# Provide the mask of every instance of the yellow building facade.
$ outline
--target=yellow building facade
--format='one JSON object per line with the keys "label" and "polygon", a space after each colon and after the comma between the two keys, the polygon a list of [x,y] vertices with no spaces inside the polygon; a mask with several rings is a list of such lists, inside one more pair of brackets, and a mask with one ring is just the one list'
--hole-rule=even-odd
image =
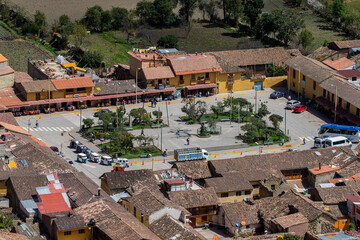
{"label": "yellow building facade", "polygon": [[123,207],[133,215],[142,223],[147,227],[149,226],[149,217],[144,215],[131,203],[127,201],[122,201],[121,204]]}
{"label": "yellow building facade", "polygon": [[58,231],[57,235],[57,239],[60,240],[91,240],[93,239],[92,232],[92,228],[90,227],[86,228],[82,228],[69,230],[63,231]]}

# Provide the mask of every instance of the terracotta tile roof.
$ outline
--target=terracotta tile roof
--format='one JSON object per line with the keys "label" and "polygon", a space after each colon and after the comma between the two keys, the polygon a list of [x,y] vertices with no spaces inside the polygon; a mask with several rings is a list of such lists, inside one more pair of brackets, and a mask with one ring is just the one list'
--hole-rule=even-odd
{"label": "terracotta tile roof", "polygon": [[320,198],[324,203],[325,204],[337,204],[341,202],[345,202],[346,200],[346,195],[358,196],[357,192],[352,188],[349,186],[335,186],[337,187],[321,188],[316,188],[316,190]]}
{"label": "terracotta tile roof", "polygon": [[238,172],[229,172],[231,173],[226,173],[222,174],[223,176],[224,177],[220,177],[205,179],[205,184],[209,186],[210,187],[214,187],[216,193],[232,192],[233,191],[251,190],[254,188],[244,176],[243,178],[243,174]]}
{"label": "terracotta tile roof", "polygon": [[286,65],[287,65],[293,68],[297,71],[298,71],[300,67],[300,72],[308,77],[309,77],[317,82],[321,83],[323,81],[327,79],[333,78],[337,76],[341,78],[344,78],[328,66],[323,63],[313,59],[303,56],[298,56],[286,61]]}
{"label": "terracotta tile roof", "polygon": [[14,176],[10,177],[8,185],[10,183],[11,183],[17,196],[19,200],[31,200],[33,195],[37,195],[36,187],[44,186],[48,184],[48,181],[46,175],[32,175],[28,176],[24,175],[25,176]]}
{"label": "terracotta tile roof", "polygon": [[[262,172],[265,174],[273,174],[276,176],[282,176],[281,170],[317,168],[320,162],[323,165],[328,165],[331,163],[332,165],[345,166],[345,164],[356,159],[356,157],[350,147],[340,147],[336,148],[312,149],[308,150],[274,153],[241,157],[229,159],[209,160],[209,167],[214,175],[228,172],[239,171],[249,171],[256,170]],[[345,158],[347,162],[344,162]]]}
{"label": "terracotta tile roof", "polygon": [[155,181],[156,181],[153,173],[152,170],[146,169],[142,169],[144,170],[134,170],[119,172],[108,172],[103,174],[100,178],[105,178],[106,181],[108,186],[111,191],[115,190],[122,191],[138,182],[139,181],[145,181],[149,179]]}
{"label": "terracotta tile roof", "polygon": [[319,175],[325,173],[333,172],[340,169],[340,167],[333,166],[328,165],[322,166],[321,165],[321,170],[319,167],[310,169],[307,170],[310,172],[314,175]]}
{"label": "terracotta tile roof", "polygon": [[74,77],[76,78],[62,79],[55,79],[51,80],[55,87],[55,88],[59,90],[64,89],[84,88],[87,87],[94,87],[95,85],[91,79],[90,77]]}
{"label": "terracotta tile roof", "polygon": [[222,71],[221,67],[220,66],[213,55],[191,55],[191,56],[168,58],[168,60],[172,67],[176,75],[194,74],[199,73],[211,72],[215,72]]}
{"label": "terracotta tile roof", "polygon": [[7,57],[6,59],[1,53],[0,56],[0,62],[4,62],[8,61]]}
{"label": "terracotta tile roof", "polygon": [[320,87],[334,94],[336,93],[336,86],[338,90],[337,93],[338,97],[339,97],[350,103],[355,106],[355,107],[360,108],[360,98],[357,96],[360,96],[360,88],[349,82],[347,80],[335,78],[332,78],[325,81],[323,81],[320,85]]}
{"label": "terracotta tile roof", "polygon": [[195,190],[172,191],[168,193],[169,199],[174,202],[187,209],[190,208],[205,206],[217,205],[219,202],[215,191],[214,188],[210,187],[211,188],[206,188]]}
{"label": "terracotta tile roof", "polygon": [[322,61],[327,59],[336,55],[337,57],[338,52],[327,47],[323,46],[321,46],[313,52],[311,54],[307,55],[307,57],[318,60],[318,61]]}
{"label": "terracotta tile roof", "polygon": [[12,233],[4,231],[1,231],[0,234],[0,240],[27,240],[30,239],[26,236],[21,234],[16,233]]}
{"label": "terracotta tile roof", "polygon": [[352,177],[356,174],[360,173],[360,161],[358,160],[356,160],[345,167],[335,172],[339,175],[339,176],[344,178],[348,177]]}
{"label": "terracotta tile roof", "polygon": [[4,122],[12,125],[19,126],[19,125],[14,116],[11,112],[2,112],[4,113],[0,113],[0,122]]}
{"label": "terracotta tile roof", "polygon": [[28,74],[24,72],[21,72],[15,71],[14,76],[14,82],[17,83],[26,82],[33,81],[33,78]]}
{"label": "terracotta tile roof", "polygon": [[48,92],[49,90],[52,91],[56,91],[56,89],[51,81],[47,80],[38,80],[34,81],[30,81],[22,82],[20,83],[22,87],[26,93],[39,92]]}
{"label": "terracotta tile roof", "polygon": [[284,229],[286,229],[292,226],[295,226],[300,224],[307,223],[309,222],[307,218],[303,215],[300,213],[293,213],[295,214],[291,214],[284,216],[279,217],[272,220],[274,222],[278,224]]}
{"label": "terracotta tile roof", "polygon": [[7,107],[23,105],[25,103],[18,97],[21,96],[19,93],[15,92],[14,88],[6,88],[0,90],[0,104],[1,104]]}
{"label": "terracotta tile roof", "polygon": [[355,62],[354,62],[349,59],[345,57],[343,57],[341,58],[333,61],[329,60],[326,60],[322,62],[327,65],[336,70],[341,70],[355,65]]}
{"label": "terracotta tile roof", "polygon": [[44,146],[45,147],[50,147],[48,146],[43,142],[37,138],[33,136],[31,136],[32,139],[40,145]]}
{"label": "terracotta tile roof", "polygon": [[344,41],[335,41],[329,44],[329,45],[333,45],[340,50],[341,49],[352,48],[356,47],[360,47],[360,40],[346,40]]}
{"label": "terracotta tile roof", "polygon": [[87,223],[84,222],[82,217],[78,216],[62,216],[60,217],[56,217],[56,219],[54,221],[55,225],[56,224],[58,231],[64,231],[74,229],[86,228],[87,227]]}
{"label": "terracotta tile roof", "polygon": [[163,66],[161,67],[153,67],[143,68],[142,71],[144,74],[146,80],[163,79],[176,77],[169,66]]}
{"label": "terracotta tile roof", "polygon": [[286,50],[282,47],[276,47],[272,48],[249,49],[243,50],[234,50],[214,52],[207,53],[215,56],[224,72],[227,73],[239,72],[241,67],[257,65],[272,64],[282,65],[288,60],[302,54],[297,49]]}
{"label": "terracotta tile roof", "polygon": [[259,224],[260,220],[258,216],[258,206],[256,205],[250,205],[243,201],[239,202],[222,204],[221,207],[224,210],[225,216],[230,223],[233,227],[236,227],[236,223],[239,222],[245,221],[247,226],[248,225],[252,225]]}
{"label": "terracotta tile roof", "polygon": [[16,126],[8,123],[2,122],[0,122],[0,125],[6,129],[7,130],[11,132],[22,133],[20,134],[28,135],[32,135],[29,133],[21,127],[20,126]]}
{"label": "terracotta tile roof", "polygon": [[6,75],[11,74],[15,72],[10,66],[6,66],[4,67],[0,67],[0,75]]}
{"label": "terracotta tile roof", "polygon": [[161,192],[158,190],[154,191],[146,187],[145,187],[140,190],[134,193],[131,197],[127,197],[123,199],[123,201],[127,201],[133,204],[143,215],[148,216],[152,215],[152,214],[161,210],[161,209],[170,208],[179,210],[183,212],[183,214],[190,215],[190,213],[185,209],[179,206],[163,196]]}
{"label": "terracotta tile roof", "polygon": [[207,161],[200,160],[198,161],[192,161],[176,162],[174,163],[173,168],[177,169],[179,173],[183,173],[187,176],[190,177],[195,180],[200,179],[209,178],[212,176]]}
{"label": "terracotta tile roof", "polygon": [[[95,84],[94,90],[94,94],[95,96],[100,95],[122,94],[123,93],[134,93],[136,92],[135,83],[135,78],[130,80],[108,81],[110,82],[107,83],[103,82],[99,82]],[[140,92],[139,88],[138,87],[138,92]]]}
{"label": "terracotta tile roof", "polygon": [[356,69],[351,69],[349,70],[338,70],[337,72],[341,75],[347,78],[358,77],[360,77],[360,71]]}
{"label": "terracotta tile roof", "polygon": [[166,215],[161,218],[153,222],[149,225],[150,230],[152,231],[158,236],[162,239],[166,239],[168,240],[172,239],[181,240],[204,240],[206,239],[190,226],[185,226],[184,223],[178,221],[171,217],[171,216]]}

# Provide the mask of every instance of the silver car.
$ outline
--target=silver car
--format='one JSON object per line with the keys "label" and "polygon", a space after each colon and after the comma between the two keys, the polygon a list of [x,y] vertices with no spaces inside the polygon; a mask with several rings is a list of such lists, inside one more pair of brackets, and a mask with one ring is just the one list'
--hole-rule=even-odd
{"label": "silver car", "polygon": [[301,104],[301,102],[297,100],[291,100],[287,102],[286,107],[287,109],[291,109],[295,107],[296,106]]}

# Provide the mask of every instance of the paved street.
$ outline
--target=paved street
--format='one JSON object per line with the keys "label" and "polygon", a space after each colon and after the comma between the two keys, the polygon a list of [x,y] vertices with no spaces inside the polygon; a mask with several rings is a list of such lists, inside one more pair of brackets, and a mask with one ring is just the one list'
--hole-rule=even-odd
{"label": "paved street", "polygon": [[[227,157],[234,157],[243,156],[251,154],[260,154],[259,147],[251,147],[236,138],[240,131],[240,123],[223,122],[218,124],[222,129],[222,134],[218,136],[213,136],[210,138],[198,138],[196,135],[199,125],[188,125],[180,121],[179,117],[184,115],[180,109],[185,104],[178,100],[170,102],[167,106],[169,118],[167,120],[166,107],[166,102],[160,102],[157,106],[163,113],[163,118],[165,122],[169,121],[170,127],[161,129],[145,129],[145,135],[150,135],[157,138],[155,144],[160,148],[167,149],[170,154],[174,149],[188,147],[185,143],[188,136],[190,139],[190,147],[197,146],[207,149],[211,155],[211,159],[217,159]],[[49,146],[56,146],[64,152],[66,158],[72,159],[75,163],[76,168],[84,172],[97,183],[101,183],[98,178],[103,173],[111,170],[111,166],[104,166],[94,163],[81,164],[76,162],[76,152],[68,147],[71,136],[79,138],[77,131],[80,126],[80,111],[71,112],[55,113],[50,115],[32,116],[26,116],[17,118],[20,125],[26,130],[30,129],[30,133],[34,136],[40,139]],[[266,102],[271,113],[275,113],[285,117],[286,111],[286,125],[292,140],[287,144],[292,144],[292,148],[297,149],[310,149],[313,145],[313,139],[317,134],[319,127],[331,119],[323,119],[319,118],[309,111],[299,114],[284,109],[287,99],[283,98],[275,100],[268,98],[273,89],[268,89],[263,91],[258,92],[258,107],[261,102]],[[133,159],[131,169],[150,168],[159,169],[163,169],[171,167],[171,156],[165,159],[165,164],[162,157],[154,157],[154,162],[149,159]],[[233,97],[243,97],[255,105],[255,90],[233,93]],[[223,99],[228,94],[223,94],[207,98],[201,98],[207,103],[208,107]],[[262,152],[267,153],[283,151],[288,150],[277,145],[272,145],[263,148]],[[93,115],[97,109],[87,109],[82,111],[82,118],[94,118]],[[94,151],[99,151],[94,145],[86,140],[82,143]],[[135,107],[142,107],[142,104],[126,106],[128,112]],[[149,103],[144,105],[148,112],[152,112],[156,108],[151,108]],[[135,130],[131,132],[135,135],[140,135],[141,130]],[[300,144],[303,138],[307,139],[305,145]],[[36,119],[40,127],[35,128]],[[285,121],[279,126],[284,129]],[[115,107],[111,107],[110,110],[115,110]],[[62,134],[64,130],[66,134]]]}

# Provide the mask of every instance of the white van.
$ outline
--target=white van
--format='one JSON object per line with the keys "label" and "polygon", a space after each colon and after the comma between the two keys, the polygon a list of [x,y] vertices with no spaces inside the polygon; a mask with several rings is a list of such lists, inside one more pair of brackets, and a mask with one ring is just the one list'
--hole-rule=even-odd
{"label": "white van", "polygon": [[352,145],[351,141],[347,139],[348,138],[341,136],[337,136],[339,137],[331,137],[327,138],[322,142],[324,142],[324,146],[325,148],[328,147],[347,146],[351,146]]}
{"label": "white van", "polygon": [[97,153],[91,153],[90,156],[89,160],[96,163],[100,161],[101,156]]}
{"label": "white van", "polygon": [[127,158],[117,158],[116,161],[117,164],[124,165],[125,167],[129,167],[129,162]]}

